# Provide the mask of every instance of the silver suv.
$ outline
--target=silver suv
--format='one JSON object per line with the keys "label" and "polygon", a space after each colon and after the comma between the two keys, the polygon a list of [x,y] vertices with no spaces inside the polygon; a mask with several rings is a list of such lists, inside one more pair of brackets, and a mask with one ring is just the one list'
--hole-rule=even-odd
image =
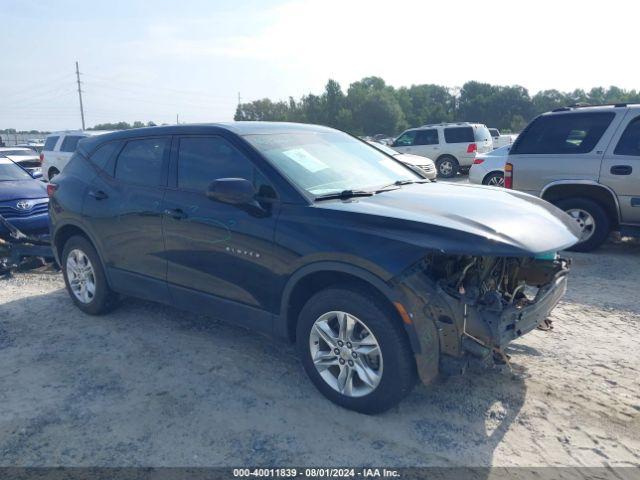
{"label": "silver suv", "polygon": [[391,147],[401,153],[417,155],[432,158],[435,162],[438,175],[445,178],[453,177],[460,171],[467,171],[473,163],[476,153],[487,153],[493,149],[493,143],[491,135],[487,127],[482,124],[463,122],[457,123],[446,123],[427,125],[406,130],[394,141]]}
{"label": "silver suv", "polygon": [[578,106],[561,108],[535,118],[520,135],[510,150],[505,168],[505,186],[539,196],[564,210],[576,220],[582,229],[581,240],[572,249],[578,251],[590,251],[601,245],[613,230],[627,235],[640,236],[640,105],[615,104],[599,106]]}

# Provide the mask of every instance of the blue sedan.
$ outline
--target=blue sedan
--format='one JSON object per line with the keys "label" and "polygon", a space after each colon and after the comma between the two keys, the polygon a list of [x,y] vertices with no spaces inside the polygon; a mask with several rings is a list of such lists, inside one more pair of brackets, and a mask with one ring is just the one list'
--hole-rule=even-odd
{"label": "blue sedan", "polygon": [[[49,230],[48,205],[49,200],[47,194],[46,184],[33,178],[28,172],[9,159],[0,157],[0,214],[10,223],[24,233],[34,236],[48,234]],[[8,236],[8,231],[0,224],[0,238]]]}

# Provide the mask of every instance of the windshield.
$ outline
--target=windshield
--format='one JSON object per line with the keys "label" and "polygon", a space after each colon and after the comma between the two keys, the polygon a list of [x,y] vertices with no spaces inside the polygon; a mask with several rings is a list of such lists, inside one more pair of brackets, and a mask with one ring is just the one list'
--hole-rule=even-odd
{"label": "windshield", "polygon": [[4,159],[0,159],[0,181],[5,181],[28,180],[33,178],[30,175],[15,164],[9,160]]}
{"label": "windshield", "polygon": [[406,180],[418,181],[422,179],[411,170],[372,147],[342,132],[303,132],[299,133],[265,134],[247,135],[243,137],[265,156],[277,168],[295,184],[313,195],[322,195],[350,190],[364,190]]}
{"label": "windshield", "polygon": [[24,149],[26,150],[8,150],[0,151],[0,156],[6,156],[4,157],[13,156],[35,156],[35,152],[34,151],[29,149]]}

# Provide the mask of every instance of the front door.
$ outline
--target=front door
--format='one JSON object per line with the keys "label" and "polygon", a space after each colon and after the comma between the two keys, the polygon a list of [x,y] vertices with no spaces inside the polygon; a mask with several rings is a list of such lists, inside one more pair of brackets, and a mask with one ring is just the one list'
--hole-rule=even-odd
{"label": "front door", "polygon": [[623,223],[640,224],[640,116],[636,115],[635,117],[631,115],[624,128],[620,128],[607,150],[604,157],[600,174],[600,183],[609,186],[616,194],[619,202],[621,219]]}
{"label": "front door", "polygon": [[[242,307],[257,311],[274,311],[273,293],[268,286],[275,284],[270,267],[277,210],[275,192],[249,159],[227,139],[221,136],[182,136],[175,139],[172,156],[173,188],[168,189],[163,204],[164,217],[163,226],[168,266],[167,277],[174,301],[187,308],[204,309],[227,320],[249,320]],[[242,178],[252,181],[258,192],[258,206],[247,208],[221,203],[206,196],[207,188],[214,180],[221,178]],[[268,329],[266,325],[251,325],[258,328]],[[259,320],[261,315],[253,316]]]}

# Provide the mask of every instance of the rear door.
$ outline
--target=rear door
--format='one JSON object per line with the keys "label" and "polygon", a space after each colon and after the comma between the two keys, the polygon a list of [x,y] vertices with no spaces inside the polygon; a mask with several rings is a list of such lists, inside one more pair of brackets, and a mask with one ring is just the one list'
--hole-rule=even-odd
{"label": "rear door", "polygon": [[148,287],[153,284],[165,289],[167,263],[164,257],[164,245],[162,233],[162,204],[166,183],[171,139],[170,135],[132,139],[122,142],[107,143],[93,153],[90,159],[100,170],[91,183],[85,195],[83,213],[100,245],[106,266],[113,282],[123,285],[125,289],[141,297],[166,300],[166,292]]}
{"label": "rear door", "polygon": [[[273,311],[274,307],[270,286],[278,283],[274,273],[270,267],[277,212],[275,190],[242,150],[229,139],[220,135],[175,137],[172,155],[170,187],[165,197],[163,226],[168,264],[168,280],[174,302],[186,309],[197,305],[215,315],[226,316],[260,329],[269,329],[267,317],[256,312]],[[226,204],[207,198],[206,191],[211,182],[221,178],[243,178],[253,182],[258,194],[255,208]],[[255,314],[247,314],[248,309]],[[263,324],[250,324],[255,321]]]}
{"label": "rear door", "polygon": [[616,133],[605,153],[600,174],[600,182],[610,187],[617,196],[620,208],[621,219],[623,223],[640,224],[640,111],[628,111],[623,123]]}
{"label": "rear door", "polygon": [[580,180],[597,181],[600,175],[600,167],[605,149],[620,120],[614,110],[609,111],[587,112],[576,111],[538,116],[520,135],[509,152],[508,162],[513,165],[513,188],[539,196],[543,188],[554,181],[567,180]]}

